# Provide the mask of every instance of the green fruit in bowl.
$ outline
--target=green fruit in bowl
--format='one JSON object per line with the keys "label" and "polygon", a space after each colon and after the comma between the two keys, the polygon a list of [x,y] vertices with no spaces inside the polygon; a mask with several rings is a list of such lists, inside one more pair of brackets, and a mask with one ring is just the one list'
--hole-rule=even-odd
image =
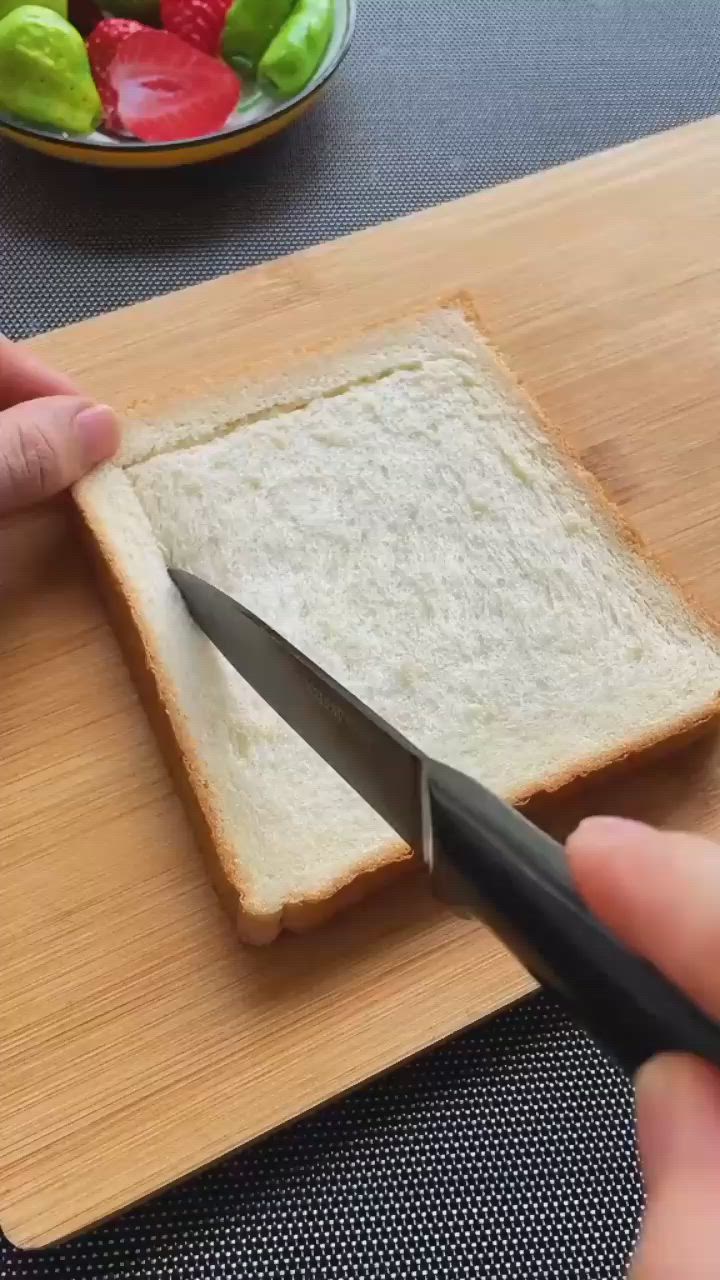
{"label": "green fruit in bowl", "polygon": [[102,117],[102,107],[91,73],[84,41],[78,31],[53,10],[34,4],[24,4],[14,9],[0,21],[0,108],[30,123],[54,128],[68,133],[87,134],[97,127]]}
{"label": "green fruit in bowl", "polygon": [[110,0],[110,3],[103,2],[101,6],[103,10],[115,17],[130,18],[151,25],[160,25],[160,0]]}
{"label": "green fruit in bowl", "polygon": [[225,59],[238,68],[246,67],[254,69],[274,36],[291,12],[295,0],[235,0],[228,12],[223,36],[222,51]]}
{"label": "green fruit in bowl", "polygon": [[[52,10],[62,17],[67,19],[68,15],[68,0],[38,0],[39,6]],[[0,21],[6,17],[9,13],[27,2],[27,0],[0,0]]]}

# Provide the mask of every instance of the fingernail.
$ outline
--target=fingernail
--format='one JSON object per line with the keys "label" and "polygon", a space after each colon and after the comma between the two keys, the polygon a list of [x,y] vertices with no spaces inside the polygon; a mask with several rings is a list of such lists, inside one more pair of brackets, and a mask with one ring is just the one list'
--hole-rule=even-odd
{"label": "fingernail", "polygon": [[648,1180],[653,1182],[665,1169],[698,1168],[705,1164],[716,1165],[720,1127],[720,1076],[715,1068],[697,1059],[674,1054],[663,1055],[644,1064],[636,1075],[636,1083],[642,1158]]}
{"label": "fingernail", "polygon": [[635,1077],[635,1088],[640,1118],[640,1134],[643,1169],[646,1181],[652,1184],[667,1165],[673,1149],[676,1129],[674,1112],[668,1105],[667,1072],[673,1068],[664,1055],[648,1061],[641,1066]]}
{"label": "fingernail", "polygon": [[79,412],[75,419],[75,427],[80,445],[88,466],[104,461],[113,455],[118,448],[120,434],[117,416],[108,405],[94,405]]}
{"label": "fingernail", "polygon": [[601,815],[584,819],[568,839],[568,849],[575,855],[582,856],[584,850],[591,850],[593,855],[597,855],[599,851],[616,851],[621,848],[625,852],[634,847],[647,844],[647,838],[652,829],[648,825],[638,821],[614,816]]}
{"label": "fingernail", "polygon": [[581,821],[574,834],[592,835],[594,839],[618,840],[647,830],[647,826],[641,822],[616,816],[604,815],[599,815],[586,818]]}

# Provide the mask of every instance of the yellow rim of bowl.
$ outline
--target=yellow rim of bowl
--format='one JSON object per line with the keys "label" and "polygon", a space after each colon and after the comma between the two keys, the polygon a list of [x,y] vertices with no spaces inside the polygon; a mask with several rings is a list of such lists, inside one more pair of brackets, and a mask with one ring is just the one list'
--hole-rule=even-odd
{"label": "yellow rim of bowl", "polygon": [[120,147],[94,147],[17,130],[0,122],[0,136],[32,150],[49,156],[96,167],[117,168],[153,169],[202,163],[243,151],[282,131],[307,111],[322,92],[323,86],[315,89],[311,95],[280,116],[270,117],[240,131],[195,142],[174,144],[166,150],[147,149],[131,150]]}

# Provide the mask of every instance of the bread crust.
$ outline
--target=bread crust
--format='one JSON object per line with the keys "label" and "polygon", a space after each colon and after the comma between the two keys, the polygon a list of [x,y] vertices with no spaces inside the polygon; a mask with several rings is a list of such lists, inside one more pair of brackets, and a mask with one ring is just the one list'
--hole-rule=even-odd
{"label": "bread crust", "polygon": [[[186,731],[182,713],[131,583],[113,552],[101,520],[86,497],[82,482],[73,493],[89,551],[96,567],[101,590],[121,648],[202,851],[213,884],[242,941],[261,946],[274,940],[284,929],[298,934],[313,928],[419,865],[419,861],[402,842],[393,839],[372,850],[349,878],[339,877],[314,895],[287,900],[279,911],[266,912],[253,902],[249,886],[243,882],[194,743]],[[472,299],[461,293],[399,319],[409,329],[412,321],[448,310],[461,313],[491,352],[502,375],[546,434],[599,515],[610,522],[621,542],[646,562],[655,575],[669,585],[699,623],[720,638],[720,623],[708,615],[663,567],[554,425],[550,422],[486,335]],[[621,749],[589,757],[558,776],[542,779],[506,799],[521,809],[546,797],[562,797],[591,777],[598,780],[670,751],[696,738],[720,718],[720,693],[697,714],[680,719],[667,732],[662,730],[625,743]],[[358,332],[357,339],[387,330],[393,322],[389,320]],[[346,336],[341,348],[351,345]]]}

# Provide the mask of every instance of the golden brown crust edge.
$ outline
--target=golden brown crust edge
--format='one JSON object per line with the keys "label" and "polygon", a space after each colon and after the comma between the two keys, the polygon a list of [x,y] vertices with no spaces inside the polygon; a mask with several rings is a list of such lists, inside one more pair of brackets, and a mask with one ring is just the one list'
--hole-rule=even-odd
{"label": "golden brown crust edge", "polygon": [[251,907],[247,888],[240,878],[191,740],[183,732],[182,719],[162,670],[153,663],[150,645],[143,634],[141,609],[134,604],[132,590],[79,494],[75,494],[75,505],[80,517],[82,538],[89,552],[111,624],[168,768],[183,803],[218,896],[243,942],[261,946],[274,940],[284,928],[296,933],[309,930],[402,874],[415,863],[410,851],[396,840],[370,853],[349,880],[337,879],[321,894],[299,901],[290,899],[281,911],[266,914]]}
{"label": "golden brown crust edge", "polygon": [[697,622],[720,638],[720,620],[713,617],[665,567],[640,534],[629,522],[618,505],[607,493],[598,479],[584,464],[577,450],[547,416],[495,344],[488,336],[479,311],[470,293],[462,292],[440,304],[445,308],[460,310],[468,324],[477,332],[478,338],[488,346],[502,375],[518,394],[577,480],[579,489],[584,490],[597,513],[610,523],[620,540],[632,552],[640,557],[686,606]]}
{"label": "golden brown crust edge", "polygon": [[[288,901],[279,912],[266,913],[253,909],[246,886],[241,882],[192,743],[181,730],[182,717],[161,670],[154,665],[142,628],[142,611],[134,606],[132,591],[80,496],[76,494],[76,504],[106,605],[122,650],[205,859],[212,882],[242,941],[259,946],[273,941],[283,929],[298,933],[312,929],[418,865],[412,853],[399,841],[391,841],[371,852],[349,880],[340,878],[313,897]],[[464,293],[438,302],[436,309],[458,309],[490,348],[503,376],[514,386],[600,514],[610,521],[621,540],[682,598],[695,618],[720,636],[720,627],[666,571],[554,425],[548,419],[484,333],[473,299]],[[667,753],[699,736],[720,718],[720,695],[695,715],[684,718],[668,732],[661,730],[628,743],[622,749],[592,757],[554,779],[544,780],[507,799],[522,808],[547,796],[560,799],[590,777],[598,782],[622,770]],[[388,320],[371,327],[381,331],[391,324]],[[430,307],[416,310],[418,317],[431,311]]]}

